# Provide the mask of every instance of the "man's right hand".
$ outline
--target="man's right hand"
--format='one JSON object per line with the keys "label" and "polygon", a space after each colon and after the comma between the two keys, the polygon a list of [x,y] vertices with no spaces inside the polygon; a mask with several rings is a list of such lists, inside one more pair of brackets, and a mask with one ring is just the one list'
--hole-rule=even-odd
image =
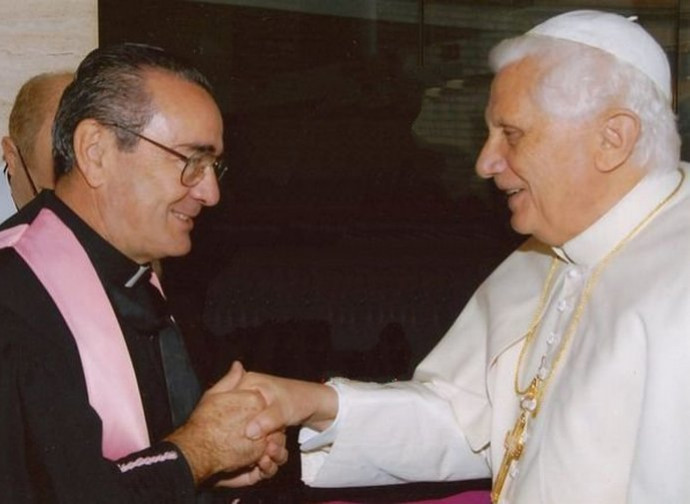
{"label": "man's right hand", "polygon": [[167,440],[177,445],[184,455],[191,469],[195,482],[199,484],[209,477],[220,472],[241,474],[229,486],[237,486],[251,484],[273,475],[279,465],[287,461],[287,453],[284,446],[284,436],[274,435],[270,438],[260,436],[253,439],[246,438],[246,423],[266,407],[266,403],[262,395],[257,391],[235,389],[245,373],[239,363],[235,363],[227,374],[204,394],[187,422],[170,435]]}
{"label": "man's right hand", "polygon": [[252,372],[246,372],[237,388],[259,392],[268,406],[247,424],[246,434],[249,438],[258,440],[271,433],[283,429],[287,426],[305,425],[319,431],[327,428],[336,417],[338,410],[338,399],[336,391],[331,387],[320,383],[310,382],[284,378]]}

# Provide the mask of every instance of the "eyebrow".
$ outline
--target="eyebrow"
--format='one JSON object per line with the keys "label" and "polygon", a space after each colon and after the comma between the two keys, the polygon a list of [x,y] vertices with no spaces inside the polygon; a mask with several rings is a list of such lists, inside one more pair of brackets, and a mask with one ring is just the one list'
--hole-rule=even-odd
{"label": "eyebrow", "polygon": [[188,149],[198,153],[210,153],[219,156],[223,155],[223,152],[217,153],[214,145],[209,144],[187,143],[181,143],[183,144],[178,144],[173,148],[180,149]]}
{"label": "eyebrow", "polygon": [[511,129],[521,129],[510,123],[500,120],[497,124],[498,127],[502,129],[510,128]]}
{"label": "eyebrow", "polygon": [[504,127],[509,126],[503,119],[499,117],[497,121],[494,122],[491,117],[491,114],[488,106],[485,110],[484,115],[484,120],[486,125],[489,126],[494,126],[499,128],[503,128]]}

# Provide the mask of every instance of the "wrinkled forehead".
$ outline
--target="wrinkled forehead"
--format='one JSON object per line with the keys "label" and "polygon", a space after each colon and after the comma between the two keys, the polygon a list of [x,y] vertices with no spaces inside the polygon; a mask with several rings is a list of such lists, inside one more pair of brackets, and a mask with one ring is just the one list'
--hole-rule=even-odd
{"label": "wrinkled forehead", "polygon": [[153,109],[153,115],[147,128],[160,128],[172,136],[181,141],[211,146],[213,151],[219,154],[222,150],[223,121],[221,113],[213,97],[201,86],[169,72],[156,70],[146,71],[146,86],[150,96]]}
{"label": "wrinkled forehead", "polygon": [[534,58],[523,58],[507,65],[497,72],[492,81],[487,109],[487,115],[501,111],[510,111],[514,112],[528,108],[532,109],[536,106],[535,95],[538,84],[543,77],[544,69]]}

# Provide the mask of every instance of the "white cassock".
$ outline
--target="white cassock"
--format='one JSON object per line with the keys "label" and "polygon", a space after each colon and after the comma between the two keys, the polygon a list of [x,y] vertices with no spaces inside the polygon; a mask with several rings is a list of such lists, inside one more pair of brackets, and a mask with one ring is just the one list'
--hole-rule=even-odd
{"label": "white cassock", "polygon": [[[504,440],[519,414],[519,401],[515,389],[515,376],[528,327],[538,321],[534,338],[524,352],[518,375],[518,388],[524,388],[543,366],[552,368],[538,415],[530,422],[524,452],[507,479],[502,502],[524,504],[550,503],[569,504],[645,504],[690,502],[690,181],[680,176],[689,169],[685,163],[680,170],[646,177],[594,225],[561,247],[554,250],[530,240],[508,257],[479,288],[449,331],[416,370],[413,381],[378,385],[335,379],[341,400],[339,415],[333,429],[312,437],[303,430],[303,479],[311,486],[328,487],[389,484],[413,481],[459,480],[496,475],[504,454]],[[620,243],[673,193],[652,219],[620,247]],[[544,284],[555,257],[557,266],[549,292],[543,296]],[[591,274],[606,260],[599,274]]]}

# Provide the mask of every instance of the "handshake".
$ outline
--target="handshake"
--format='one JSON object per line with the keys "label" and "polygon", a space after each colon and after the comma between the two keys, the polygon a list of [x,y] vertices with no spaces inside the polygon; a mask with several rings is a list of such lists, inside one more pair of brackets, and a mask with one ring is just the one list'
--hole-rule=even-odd
{"label": "handshake", "polygon": [[245,371],[239,362],[235,362],[228,373],[212,387],[205,392],[187,422],[165,439],[177,445],[187,460],[197,486],[212,476],[218,479],[217,486],[237,487],[252,485],[261,480],[271,478],[288,459],[284,431],[287,426],[304,425],[317,430],[322,430],[328,427],[336,416],[338,407],[337,393],[330,387],[317,383],[287,379]]}

